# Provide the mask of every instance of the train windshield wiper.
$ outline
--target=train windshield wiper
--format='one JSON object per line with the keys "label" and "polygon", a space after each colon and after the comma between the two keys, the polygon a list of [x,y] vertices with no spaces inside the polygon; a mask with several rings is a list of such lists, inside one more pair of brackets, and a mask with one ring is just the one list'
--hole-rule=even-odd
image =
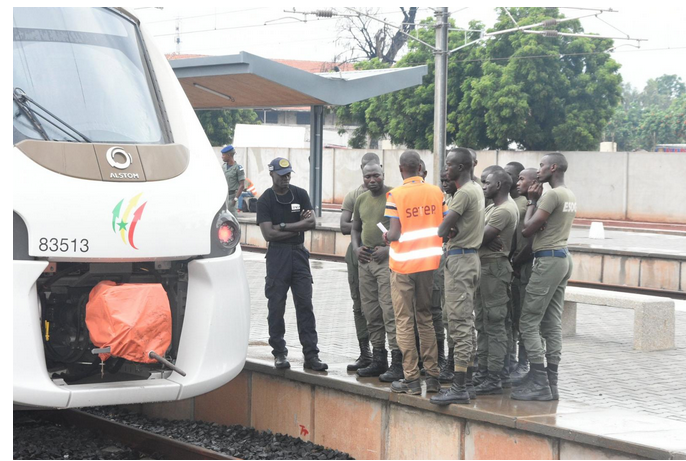
{"label": "train windshield wiper", "polygon": [[22,110],[22,111],[31,122],[34,127],[41,135],[45,140],[51,140],[36,116],[41,118],[70,137],[79,142],[79,140],[74,134],[70,133],[53,121],[40,113],[36,112],[33,108],[29,106],[29,103],[39,108],[44,112],[60,123],[65,127],[80,136],[83,141],[90,143],[91,140],[64,121],[37,103],[25,93],[22,89],[17,87],[13,91],[13,98],[15,102]]}

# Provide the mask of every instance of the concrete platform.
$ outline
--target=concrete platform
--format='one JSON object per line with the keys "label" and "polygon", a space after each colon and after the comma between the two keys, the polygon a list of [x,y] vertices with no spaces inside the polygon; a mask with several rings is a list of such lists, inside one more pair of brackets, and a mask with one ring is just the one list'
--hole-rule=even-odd
{"label": "concrete platform", "polygon": [[419,397],[392,393],[387,384],[346,371],[346,366],[358,356],[345,264],[311,260],[314,283],[314,304],[322,359],[330,365],[327,372],[303,371],[294,307],[289,296],[286,312],[286,334],[291,370],[275,370],[267,335],[264,255],[245,252],[244,256],[251,293],[251,330],[248,357],[244,371],[230,383],[211,393],[182,402],[142,405],[140,411],[159,417],[195,419],[226,424],[241,424],[291,435],[346,452],[359,459],[686,459],[686,382],[683,371],[686,367],[686,334],[686,305],[678,302],[676,312],[676,350],[640,353],[632,349],[633,312],[625,309],[579,305],[577,335],[564,340],[559,387],[559,402],[522,402],[509,399],[509,390],[502,396],[480,396],[470,404],[438,407],[430,403],[425,393]]}
{"label": "concrete platform", "polygon": [[[579,304],[577,311],[577,335],[564,339],[559,388],[561,400],[573,400],[604,409],[626,409],[686,423],[686,380],[684,374],[686,362],[686,309],[678,307],[675,312],[676,332],[675,350],[644,352],[633,350],[633,339],[634,312],[626,309]],[[351,363],[359,354],[355,333],[345,264],[323,261],[311,261],[314,284],[314,303],[322,359],[331,364]],[[267,311],[264,289],[265,266],[263,254],[243,252],[251,291],[251,327],[249,359],[272,361],[268,344]],[[298,339],[294,307],[289,296],[286,312],[286,339],[289,349],[289,358],[294,368],[301,368],[302,356]]]}

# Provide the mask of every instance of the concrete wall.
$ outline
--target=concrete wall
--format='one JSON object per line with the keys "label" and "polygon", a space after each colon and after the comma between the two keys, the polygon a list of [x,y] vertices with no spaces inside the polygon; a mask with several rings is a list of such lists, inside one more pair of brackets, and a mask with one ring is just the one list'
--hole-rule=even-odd
{"label": "concrete wall", "polygon": [[[570,164],[566,177],[566,183],[578,197],[578,218],[643,221],[647,222],[686,223],[686,190],[681,180],[686,174],[686,156],[675,153],[635,152],[563,152]],[[346,194],[361,183],[360,161],[365,152],[376,152],[383,161],[387,185],[398,186],[403,182],[398,169],[398,159],[403,150],[325,149],[323,153],[323,203],[341,204]],[[266,166],[275,157],[289,158],[295,171],[291,183],[309,190],[309,149],[237,148],[237,161],[246,167],[246,175],[253,181],[260,193],[272,185]],[[546,152],[478,151],[478,164],[475,170],[478,176],[485,167],[494,164],[505,165],[512,161],[518,161],[526,167],[537,167]],[[418,151],[427,166],[429,180],[438,185],[438,169],[434,164],[434,155],[429,151]],[[220,163],[219,148],[215,148]]]}
{"label": "concrete wall", "polygon": [[[544,402],[521,414],[517,411],[507,417],[508,411],[489,407],[463,410],[460,406],[437,407],[424,398],[400,395],[369,389],[362,385],[346,385],[325,377],[292,375],[288,377],[262,366],[248,363],[240,375],[221,388],[188,401],[143,405],[134,410],[153,416],[171,419],[191,419],[227,425],[237,424],[288,435],[348,453],[356,459],[643,459],[681,459],[682,453],[671,453],[658,445],[642,446],[620,437],[616,440],[604,433],[595,434],[592,429],[571,430],[565,427],[555,428],[556,402]],[[593,414],[571,407],[565,411],[597,419],[605,418],[596,409]],[[617,417],[608,412],[608,417]]]}
{"label": "concrete wall", "polygon": [[[600,283],[686,292],[686,263],[677,257],[668,257],[642,256],[630,253],[604,254],[595,250],[571,245],[570,251],[574,259],[574,266],[571,280],[578,281]],[[305,246],[313,253],[341,256],[345,255],[351,236],[343,235],[335,225],[328,227],[319,227],[314,231],[305,233]],[[258,226],[240,216],[242,237],[240,243],[263,248],[267,246]]]}

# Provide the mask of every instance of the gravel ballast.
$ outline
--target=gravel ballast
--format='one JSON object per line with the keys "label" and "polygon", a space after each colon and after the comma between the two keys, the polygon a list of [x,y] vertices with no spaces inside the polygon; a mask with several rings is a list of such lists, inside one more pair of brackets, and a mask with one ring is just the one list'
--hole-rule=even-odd
{"label": "gravel ballast", "polygon": [[[293,437],[236,425],[228,426],[200,421],[160,419],[130,412],[120,407],[95,407],[81,409],[83,411],[133,427],[238,458],[255,460],[276,459],[330,460],[337,459],[353,459],[348,454]],[[66,426],[42,419],[36,413],[29,411],[14,411],[14,459],[162,459],[157,455],[144,454],[109,439],[97,432],[81,428]]]}
{"label": "gravel ballast", "polygon": [[32,411],[13,411],[13,459],[58,459],[62,460],[77,459],[102,459],[106,460],[125,459],[162,459],[154,455],[142,453],[110,439],[97,432],[81,428],[62,425],[40,417],[40,413]]}

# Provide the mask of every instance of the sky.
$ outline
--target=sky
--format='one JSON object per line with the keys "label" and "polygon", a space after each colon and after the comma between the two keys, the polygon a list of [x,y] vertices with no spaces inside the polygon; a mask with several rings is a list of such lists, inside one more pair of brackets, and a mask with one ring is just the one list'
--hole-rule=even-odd
{"label": "sky", "polygon": [[[238,4],[217,7],[200,4],[193,7],[132,7],[135,14],[148,26],[162,52],[169,53],[177,51],[177,24],[180,31],[180,53],[185,54],[224,55],[245,51],[265,58],[325,61],[342,60],[350,56],[343,35],[339,30],[340,18],[318,18],[314,15],[304,15],[299,13],[332,7],[265,7]],[[613,58],[620,63],[623,80],[641,91],[648,79],[667,74],[677,74],[686,82],[686,2],[651,2],[646,7],[646,2],[631,1],[603,7],[593,3],[580,3],[577,7],[592,8],[596,11],[569,9],[562,10],[567,17],[591,16],[580,20],[586,32],[612,37],[628,37],[647,40],[639,43],[632,40],[615,40],[616,49],[612,53]],[[482,20],[488,28],[494,24],[497,16],[493,6],[455,6],[448,9],[459,28],[465,28],[472,19]],[[377,17],[397,25],[402,17],[397,6],[380,6]],[[429,7],[420,7],[417,20],[432,16],[434,11]],[[351,14],[345,7],[333,7],[340,14]],[[598,8],[617,12],[604,12],[596,18]]]}

